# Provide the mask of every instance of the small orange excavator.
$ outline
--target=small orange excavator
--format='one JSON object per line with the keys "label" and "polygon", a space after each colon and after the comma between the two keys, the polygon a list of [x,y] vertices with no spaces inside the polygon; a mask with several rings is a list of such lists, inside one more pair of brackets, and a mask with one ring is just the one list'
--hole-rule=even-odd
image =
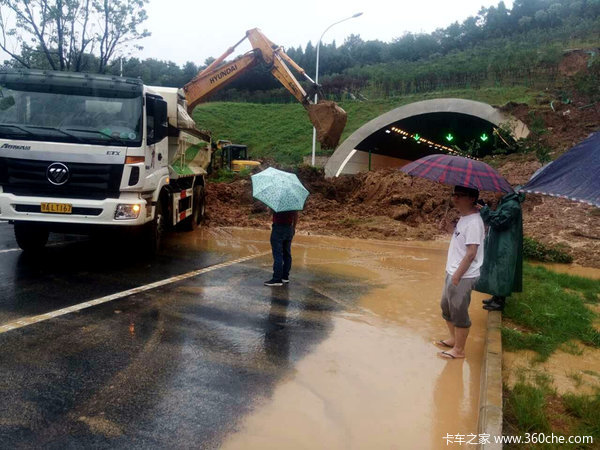
{"label": "small orange excavator", "polygon": [[[317,132],[317,138],[323,148],[336,148],[346,123],[347,113],[334,102],[322,100],[315,104],[310,98],[290,70],[287,64],[311,83],[314,89],[319,89],[318,85],[307,75],[305,71],[288,56],[281,47],[270,41],[257,27],[247,31],[244,37],[184,86],[184,90],[190,115],[195,106],[203,101],[210,95],[261,62],[265,63],[269,70],[282,84],[305,108]],[[249,40],[252,46],[252,50],[228,62],[223,62],[245,39]]]}

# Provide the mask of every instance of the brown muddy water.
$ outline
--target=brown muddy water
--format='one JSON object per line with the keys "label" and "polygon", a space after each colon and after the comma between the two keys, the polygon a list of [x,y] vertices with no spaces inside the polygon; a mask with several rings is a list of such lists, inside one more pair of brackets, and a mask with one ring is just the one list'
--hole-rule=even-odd
{"label": "brown muddy water", "polygon": [[[347,304],[324,286],[310,285],[345,307],[333,314],[333,330],[315,349],[301,360],[271,394],[257,401],[252,411],[222,446],[227,449],[304,448],[393,448],[436,449],[446,445],[445,435],[477,433],[478,398],[487,313],[481,307],[482,294],[474,293],[470,310],[473,323],[467,345],[467,359],[450,361],[439,358],[433,341],[447,337],[447,329],[440,315],[439,300],[443,284],[447,242],[390,242],[297,235],[293,242],[294,267],[355,279],[371,287],[354,303]],[[241,256],[270,249],[268,230],[229,229],[208,229],[195,234],[196,244],[215,250],[231,251]],[[255,261],[268,272],[272,263],[268,256]]]}

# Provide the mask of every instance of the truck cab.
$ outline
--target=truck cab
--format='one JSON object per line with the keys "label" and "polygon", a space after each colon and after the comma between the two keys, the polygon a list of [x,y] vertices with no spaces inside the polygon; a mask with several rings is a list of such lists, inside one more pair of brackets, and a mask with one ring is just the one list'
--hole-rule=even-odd
{"label": "truck cab", "polygon": [[[200,166],[190,169],[185,154],[187,147],[201,143],[201,137],[191,135],[178,125],[183,121],[192,132],[194,127],[189,115],[180,120],[178,113],[187,115],[183,97],[168,90],[168,101],[159,89],[145,86],[141,80],[110,76],[74,73],[26,70],[2,70],[0,74],[0,219],[14,223],[17,242],[25,250],[38,249],[46,243],[49,232],[89,233],[94,230],[130,229],[139,234],[154,251],[159,244],[160,236],[165,229],[189,218],[193,229],[199,219],[193,208],[198,202],[192,195],[202,195],[205,170]],[[187,138],[189,142],[180,148],[176,143]]]}

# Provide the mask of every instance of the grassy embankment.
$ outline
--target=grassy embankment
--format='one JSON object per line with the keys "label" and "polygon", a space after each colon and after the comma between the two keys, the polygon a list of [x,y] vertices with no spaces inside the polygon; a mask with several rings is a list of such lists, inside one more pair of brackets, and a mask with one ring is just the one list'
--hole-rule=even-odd
{"label": "grassy embankment", "polygon": [[[544,268],[526,264],[524,268],[524,292],[510,296],[504,313],[505,325],[502,330],[504,351],[532,350],[536,356],[530,362],[527,376],[516,371],[517,381],[511,386],[504,386],[505,401],[504,434],[525,436],[526,433],[541,433],[568,436],[593,436],[595,445],[582,445],[575,448],[598,448],[600,441],[600,373],[591,369],[578,372],[572,367],[556,367],[558,371],[567,373],[575,382],[575,387],[581,387],[584,374],[597,380],[591,392],[557,392],[552,375],[537,364],[548,360],[557,350],[579,356],[586,352],[597,354],[600,347],[600,333],[597,322],[598,314],[594,311],[600,302],[600,281],[553,272]],[[518,448],[565,448],[558,445],[522,445]]]}
{"label": "grassy embankment", "polygon": [[[198,106],[195,110],[193,116],[200,128],[211,130],[215,139],[228,139],[235,143],[249,145],[249,155],[256,159],[271,158],[283,165],[296,165],[302,163],[302,157],[310,155],[312,146],[312,126],[302,106],[298,103],[282,104],[263,104],[220,102],[211,102]],[[366,122],[384,113],[402,105],[426,99],[450,97],[469,99],[488,103],[494,105],[502,105],[510,101],[534,105],[547,100],[546,94],[520,86],[510,87],[438,91],[423,94],[369,101],[346,101],[339,104],[348,112],[348,122],[342,137],[342,141]]]}

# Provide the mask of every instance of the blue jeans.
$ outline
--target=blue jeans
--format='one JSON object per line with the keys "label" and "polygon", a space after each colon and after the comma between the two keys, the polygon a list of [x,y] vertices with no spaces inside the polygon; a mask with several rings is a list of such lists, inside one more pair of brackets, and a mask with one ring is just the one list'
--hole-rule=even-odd
{"label": "blue jeans", "polygon": [[273,266],[273,279],[276,280],[288,279],[292,263],[291,245],[294,234],[294,229],[292,225],[273,224],[270,240],[273,256],[274,263]]}

